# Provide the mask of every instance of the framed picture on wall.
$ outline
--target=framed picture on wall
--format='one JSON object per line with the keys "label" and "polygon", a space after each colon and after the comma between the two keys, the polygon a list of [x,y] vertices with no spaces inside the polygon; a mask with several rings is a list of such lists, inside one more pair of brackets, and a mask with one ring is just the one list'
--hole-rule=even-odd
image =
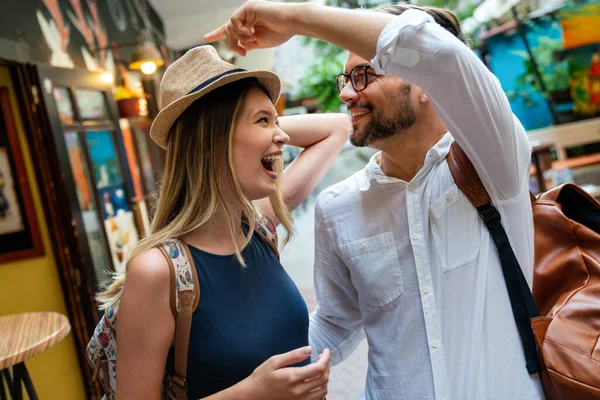
{"label": "framed picture on wall", "polygon": [[0,236],[0,263],[42,256],[44,252],[29,187],[10,100],[7,88],[0,87]]}

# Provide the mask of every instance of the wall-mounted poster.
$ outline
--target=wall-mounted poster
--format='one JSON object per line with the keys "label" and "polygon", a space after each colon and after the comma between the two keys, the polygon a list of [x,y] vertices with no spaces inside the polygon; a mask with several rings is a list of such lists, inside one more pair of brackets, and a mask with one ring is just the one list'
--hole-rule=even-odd
{"label": "wall-mounted poster", "polygon": [[74,112],[73,108],[72,103],[68,89],[63,87],[55,87],[53,90],[53,96],[56,101],[56,105],[58,110],[60,120],[62,124],[70,125],[74,123]]}
{"label": "wall-mounted poster", "polygon": [[0,208],[0,262],[12,261],[44,255],[43,247],[39,233],[20,146],[9,95],[8,88],[0,87]]}
{"label": "wall-mounted poster", "polygon": [[138,241],[138,237],[137,230],[135,226],[134,216],[132,212],[121,209],[112,216],[104,220],[105,228],[114,266],[116,272],[124,272],[127,258],[129,252]]}
{"label": "wall-mounted poster", "polygon": [[123,180],[121,171],[119,167],[119,162],[111,131],[89,131],[85,133],[88,146],[97,188],[101,189],[118,184],[119,185],[123,184]]}
{"label": "wall-mounted poster", "polygon": [[78,199],[82,211],[93,210],[94,206],[92,202],[92,193],[90,190],[90,178],[88,175],[88,170],[85,166],[82,147],[78,136],[76,132],[65,132],[64,136],[74,181]]}
{"label": "wall-mounted poster", "polygon": [[600,29],[598,28],[600,24],[600,0],[592,0],[579,4],[574,3],[563,8],[560,12],[562,29],[563,29],[563,44],[565,49],[570,49],[587,45],[600,43]]}
{"label": "wall-mounted poster", "polygon": [[600,116],[600,28],[600,0],[588,0],[588,1],[569,4],[562,8],[560,13],[566,59],[568,59],[571,91],[571,96],[573,100],[573,111],[577,114],[585,116]]}
{"label": "wall-mounted poster", "polygon": [[25,227],[17,195],[18,191],[13,180],[13,172],[10,166],[8,150],[4,147],[0,147],[0,235],[24,231]]}

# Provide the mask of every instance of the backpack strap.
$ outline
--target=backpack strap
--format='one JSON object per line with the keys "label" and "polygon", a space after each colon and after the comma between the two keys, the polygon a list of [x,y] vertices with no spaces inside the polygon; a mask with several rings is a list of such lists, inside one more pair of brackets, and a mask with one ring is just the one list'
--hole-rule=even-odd
{"label": "backpack strap", "polygon": [[470,160],[456,141],[451,146],[447,159],[448,166],[456,184],[476,209],[488,229],[497,248],[515,321],[519,332],[524,349],[527,369],[530,375],[541,371],[535,339],[530,319],[540,316],[533,297],[501,221],[501,215],[492,203],[489,195]]}
{"label": "backpack strap", "polygon": [[257,219],[255,228],[255,232],[257,233],[265,240],[276,255],[279,259],[278,240],[277,233],[276,229],[272,222],[264,215],[260,215]]}
{"label": "backpack strap", "polygon": [[176,324],[174,340],[174,372],[171,379],[177,400],[187,400],[187,361],[189,341],[191,329],[192,316],[199,304],[200,298],[200,287],[196,269],[188,247],[183,241],[176,239],[169,239],[158,247],[170,264],[171,278],[171,309],[176,320]]}

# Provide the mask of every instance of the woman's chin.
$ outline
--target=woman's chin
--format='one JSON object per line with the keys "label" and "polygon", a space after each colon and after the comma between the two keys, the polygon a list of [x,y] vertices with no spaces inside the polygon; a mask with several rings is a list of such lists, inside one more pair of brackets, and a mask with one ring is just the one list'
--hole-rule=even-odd
{"label": "woman's chin", "polygon": [[254,187],[251,189],[253,190],[243,191],[245,196],[251,201],[259,200],[270,197],[276,194],[278,188],[273,183],[272,188],[264,187],[260,188]]}
{"label": "woman's chin", "polygon": [[265,191],[265,196],[264,194],[263,198],[267,198],[272,196],[276,194],[277,193],[277,189],[275,185],[274,186],[271,190],[269,190]]}

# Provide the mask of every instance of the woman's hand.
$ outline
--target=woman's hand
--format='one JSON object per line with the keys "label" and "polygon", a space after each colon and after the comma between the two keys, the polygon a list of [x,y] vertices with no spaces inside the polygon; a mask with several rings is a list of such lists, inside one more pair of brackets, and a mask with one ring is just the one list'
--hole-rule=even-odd
{"label": "woman's hand", "polygon": [[311,353],[311,347],[306,347],[283,354],[273,356],[258,367],[244,382],[248,398],[264,400],[322,400],[327,393],[327,385],[329,377],[329,370],[330,352],[326,349],[320,356],[316,363],[300,367],[287,367],[302,361],[309,357]]}

